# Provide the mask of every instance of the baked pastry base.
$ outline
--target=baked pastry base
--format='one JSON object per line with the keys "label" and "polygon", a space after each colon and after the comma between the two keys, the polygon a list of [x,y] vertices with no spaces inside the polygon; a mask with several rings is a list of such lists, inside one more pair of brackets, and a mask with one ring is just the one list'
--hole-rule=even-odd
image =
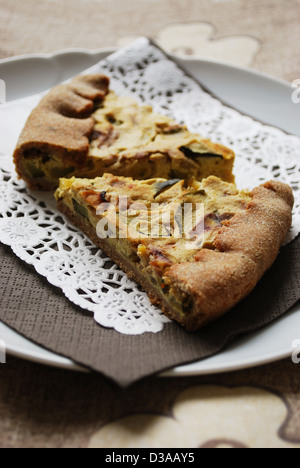
{"label": "baked pastry base", "polygon": [[279,182],[271,181],[257,188],[250,194],[251,200],[244,210],[223,223],[214,239],[211,248],[202,248],[188,261],[172,265],[164,270],[163,279],[166,286],[166,291],[145,268],[139,260],[135,261],[122,254],[122,248],[106,239],[102,239],[98,237],[95,229],[89,221],[68,207],[62,199],[58,199],[58,208],[100,248],[132,279],[142,286],[147,293],[152,303],[157,306],[171,319],[176,321],[188,331],[194,331],[223,315],[249,294],[264,274],[273,264],[291,225],[293,200],[292,190],[288,186]]}

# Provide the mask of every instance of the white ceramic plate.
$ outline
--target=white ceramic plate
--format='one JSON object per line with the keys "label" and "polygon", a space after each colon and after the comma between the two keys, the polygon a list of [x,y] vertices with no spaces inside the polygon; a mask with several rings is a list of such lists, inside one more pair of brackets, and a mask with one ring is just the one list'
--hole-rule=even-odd
{"label": "white ceramic plate", "polygon": [[[258,119],[281,128],[286,131],[300,136],[300,106],[292,103],[292,88],[290,84],[256,72],[231,66],[220,62],[196,59],[177,59],[182,65],[209,89],[225,102]],[[293,342],[300,338],[300,304],[286,315],[262,330],[238,339],[224,351],[213,357],[190,365],[178,367],[161,375],[166,376],[184,376],[217,373],[251,367],[285,358],[291,355]],[[114,50],[97,51],[75,50],[64,51],[50,55],[34,55],[17,57],[0,61],[0,79],[5,80],[7,89],[7,101],[13,100],[43,91],[95,64]],[[6,343],[7,352],[18,357],[52,366],[75,370],[83,370],[70,360],[45,350],[22,337],[0,322],[0,339]]]}

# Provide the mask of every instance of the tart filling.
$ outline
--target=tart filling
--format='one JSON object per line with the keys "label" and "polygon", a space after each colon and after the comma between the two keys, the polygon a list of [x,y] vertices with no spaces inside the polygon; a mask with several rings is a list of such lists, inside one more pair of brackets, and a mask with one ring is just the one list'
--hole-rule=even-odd
{"label": "tart filling", "polygon": [[134,99],[127,97],[118,97],[111,90],[102,104],[93,115],[95,125],[91,140],[88,157],[91,168],[84,173],[83,177],[93,177],[95,172],[99,175],[106,171],[117,175],[128,176],[138,179],[145,179],[155,177],[188,179],[194,176],[198,181],[213,174],[228,182],[234,182],[232,172],[235,153],[224,146],[212,143],[211,141],[189,131],[185,125],[180,125],[170,118],[154,113],[151,106],[141,106]]}

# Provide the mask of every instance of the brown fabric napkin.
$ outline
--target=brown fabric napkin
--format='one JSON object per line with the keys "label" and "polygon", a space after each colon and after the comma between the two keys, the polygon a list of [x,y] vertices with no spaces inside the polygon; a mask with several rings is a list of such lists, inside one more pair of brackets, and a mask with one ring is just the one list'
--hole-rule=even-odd
{"label": "brown fabric napkin", "polygon": [[300,298],[300,236],[294,242],[283,248],[276,262],[251,295],[220,320],[191,335],[174,323],[165,325],[163,331],[156,334],[148,333],[137,336],[129,336],[98,326],[90,314],[75,306],[66,299],[59,289],[53,287],[42,277],[36,274],[35,270],[18,259],[9,248],[0,244],[1,265],[0,296],[0,319],[15,330],[43,347],[70,358],[76,362],[108,377],[121,386],[127,386],[138,380],[176,366],[200,360],[220,352],[226,345],[239,335],[259,329],[287,312]]}

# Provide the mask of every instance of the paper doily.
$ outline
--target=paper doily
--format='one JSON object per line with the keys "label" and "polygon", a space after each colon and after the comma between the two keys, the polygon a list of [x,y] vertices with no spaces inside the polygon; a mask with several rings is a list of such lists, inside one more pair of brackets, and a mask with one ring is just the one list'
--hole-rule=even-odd
{"label": "paper doily", "polygon": [[[156,308],[152,306],[146,294],[100,251],[91,242],[86,236],[75,228],[57,211],[52,194],[30,192],[22,181],[17,180],[11,158],[11,153],[16,143],[18,135],[29,113],[42,96],[35,96],[0,106],[0,241],[11,247],[16,255],[31,265],[53,285],[60,287],[69,300],[94,314],[94,318],[100,325],[114,329],[123,334],[141,334],[147,332],[159,332],[169,320]],[[118,94],[132,95],[141,102],[152,104],[156,112],[168,115],[185,124],[192,130],[234,149],[237,155],[235,169],[238,187],[252,188],[270,179],[278,179],[291,185],[295,194],[294,218],[288,241],[294,239],[300,231],[300,158],[300,138],[286,134],[280,130],[260,123],[228,107],[201,89],[199,85],[146,39],[142,38],[126,48],[119,51],[88,71],[103,72],[110,76],[112,89]]]}

